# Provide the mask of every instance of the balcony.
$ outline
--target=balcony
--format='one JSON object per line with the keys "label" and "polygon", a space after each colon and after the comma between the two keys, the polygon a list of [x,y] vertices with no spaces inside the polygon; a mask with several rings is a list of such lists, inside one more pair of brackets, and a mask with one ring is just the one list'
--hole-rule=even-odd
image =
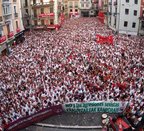
{"label": "balcony", "polygon": [[16,31],[18,34],[20,32],[20,28],[17,28]]}
{"label": "balcony", "polygon": [[74,6],[70,5],[69,4],[69,8],[72,8]]}
{"label": "balcony", "polygon": [[108,7],[108,5],[106,4],[104,4],[104,7]]}
{"label": "balcony", "polygon": [[114,5],[115,6],[117,6],[117,2],[115,0]]}
{"label": "balcony", "polygon": [[40,18],[51,17],[54,17],[54,13],[43,13],[37,16]]}
{"label": "balcony", "polygon": [[113,16],[117,16],[117,13],[113,13]]}
{"label": "balcony", "polygon": [[8,13],[4,13],[3,16],[4,17],[6,17],[12,15],[12,12],[6,12]]}
{"label": "balcony", "polygon": [[1,37],[0,38],[0,44],[1,44],[6,41],[6,36],[5,35]]}
{"label": "balcony", "polygon": [[10,3],[10,0],[2,0],[2,3]]}
{"label": "balcony", "polygon": [[11,15],[5,15],[4,17],[4,21],[8,21],[8,20],[12,19]]}
{"label": "balcony", "polygon": [[23,17],[24,18],[30,18],[32,16],[28,14],[24,14]]}
{"label": "balcony", "polygon": [[112,2],[109,2],[109,5],[112,5]]}
{"label": "balcony", "polygon": [[14,13],[15,18],[19,17],[18,16],[18,13]]}
{"label": "balcony", "polygon": [[33,9],[34,8],[46,7],[49,6],[54,5],[54,1],[51,0],[50,2],[46,2],[36,3],[31,5]]}
{"label": "balcony", "polygon": [[139,18],[140,21],[144,21],[144,16],[142,16],[140,17]]}
{"label": "balcony", "polygon": [[37,15],[32,15],[32,19],[35,20],[39,19]]}
{"label": "balcony", "polygon": [[9,33],[8,34],[8,38],[12,38],[14,36],[14,32],[13,31]]}

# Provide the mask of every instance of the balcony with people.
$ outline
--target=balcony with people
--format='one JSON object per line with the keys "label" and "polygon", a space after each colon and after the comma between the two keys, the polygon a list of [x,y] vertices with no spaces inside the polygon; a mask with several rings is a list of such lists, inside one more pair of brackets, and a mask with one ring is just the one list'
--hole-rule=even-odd
{"label": "balcony with people", "polygon": [[55,1],[51,0],[48,2],[43,1],[45,0],[40,0],[40,2],[38,2],[35,0],[33,0],[33,3],[31,4],[32,8],[38,8],[50,6],[54,4],[54,2]]}

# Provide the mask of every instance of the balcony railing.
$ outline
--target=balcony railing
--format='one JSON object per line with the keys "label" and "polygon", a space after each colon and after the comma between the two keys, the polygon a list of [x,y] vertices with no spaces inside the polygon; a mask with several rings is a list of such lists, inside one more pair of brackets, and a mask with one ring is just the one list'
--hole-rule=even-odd
{"label": "balcony railing", "polygon": [[20,32],[20,28],[17,28],[16,31],[18,34]]}
{"label": "balcony railing", "polygon": [[117,6],[117,2],[114,2],[114,6]]}
{"label": "balcony railing", "polygon": [[143,21],[144,21],[144,16],[139,17],[140,20]]}
{"label": "balcony railing", "polygon": [[37,16],[40,18],[49,17],[53,17],[54,15],[54,13],[43,13]]}
{"label": "balcony railing", "polygon": [[17,17],[18,17],[18,13],[14,13],[14,16]]}
{"label": "balcony railing", "polygon": [[5,3],[6,2],[10,2],[10,0],[3,0],[1,1]]}
{"label": "balcony railing", "polygon": [[24,18],[30,18],[32,16],[28,14],[24,14],[23,17]]}
{"label": "balcony railing", "polygon": [[10,38],[14,36],[14,32],[13,31],[9,33],[8,34],[8,38]]}
{"label": "balcony railing", "polygon": [[10,15],[12,15],[12,12],[8,12],[3,14],[4,17]]}
{"label": "balcony railing", "polygon": [[112,5],[112,2],[109,2],[109,5]]}
{"label": "balcony railing", "polygon": [[113,13],[113,16],[117,16],[117,13]]}
{"label": "balcony railing", "polygon": [[34,8],[36,7],[49,6],[54,4],[54,2],[52,1],[48,2],[45,2],[37,3],[30,5]]}
{"label": "balcony railing", "polygon": [[0,44],[4,42],[5,40],[6,42],[6,36],[5,35],[1,37],[0,38]]}

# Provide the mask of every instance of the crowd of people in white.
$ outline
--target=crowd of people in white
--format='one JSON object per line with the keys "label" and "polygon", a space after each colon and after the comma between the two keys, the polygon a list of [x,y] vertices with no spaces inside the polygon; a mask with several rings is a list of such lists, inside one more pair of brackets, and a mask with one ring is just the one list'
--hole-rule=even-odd
{"label": "crowd of people in white", "polygon": [[96,33],[106,36],[111,35],[112,31],[103,25],[95,18],[79,18],[65,21],[63,27],[57,31],[31,31],[26,33],[24,42],[12,49],[12,53],[8,56],[4,56],[0,58],[0,111],[3,125],[25,116],[33,114],[42,109],[51,106],[71,102],[103,101],[128,101],[131,108],[131,117],[137,116],[139,117],[144,114],[144,43],[144,39],[140,37],[135,37],[133,36],[129,37],[125,35],[114,35],[114,45],[109,45],[108,43],[100,44],[96,42]]}

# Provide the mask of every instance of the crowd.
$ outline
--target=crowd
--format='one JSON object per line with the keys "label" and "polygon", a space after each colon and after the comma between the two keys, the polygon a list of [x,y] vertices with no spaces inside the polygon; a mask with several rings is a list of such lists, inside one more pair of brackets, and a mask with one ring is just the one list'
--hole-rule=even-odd
{"label": "crowd", "polygon": [[0,58],[0,112],[3,124],[6,124],[20,118],[34,113],[44,108],[54,105],[72,102],[102,101],[128,101],[131,109],[131,118],[140,118],[144,113],[144,43],[144,39],[140,37],[121,35],[114,35],[114,45],[102,44],[98,44],[96,41],[96,34],[100,34],[106,36],[111,35],[112,31],[99,22],[96,18],[78,18],[65,21],[65,22],[61,29],[57,31],[31,31],[26,33],[24,42],[12,49],[12,53],[8,56],[4,56]]}

